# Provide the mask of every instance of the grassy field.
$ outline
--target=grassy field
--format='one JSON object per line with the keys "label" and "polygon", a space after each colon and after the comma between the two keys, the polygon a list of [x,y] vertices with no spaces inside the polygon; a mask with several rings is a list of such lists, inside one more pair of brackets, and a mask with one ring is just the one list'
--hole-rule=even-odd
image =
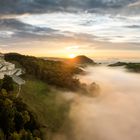
{"label": "grassy field", "polygon": [[22,86],[21,95],[20,95],[23,99],[23,100],[37,116],[38,119],[43,129],[44,128],[46,132],[46,134],[50,133],[54,133],[60,131],[65,121],[68,117],[67,117],[69,109],[69,104],[62,98],[61,97],[59,93],[56,89],[53,89],[45,83],[41,81],[37,80],[33,78],[26,78],[26,84]]}

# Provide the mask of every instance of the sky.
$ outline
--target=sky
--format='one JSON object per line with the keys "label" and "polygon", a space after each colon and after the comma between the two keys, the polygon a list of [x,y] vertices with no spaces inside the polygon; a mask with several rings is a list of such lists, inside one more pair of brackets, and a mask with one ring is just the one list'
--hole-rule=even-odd
{"label": "sky", "polygon": [[11,52],[16,52],[28,55],[42,56],[47,57],[72,57],[78,55],[86,55],[90,57],[101,58],[136,58],[140,59],[140,0],[74,0],[0,0],[0,51],[4,53]]}

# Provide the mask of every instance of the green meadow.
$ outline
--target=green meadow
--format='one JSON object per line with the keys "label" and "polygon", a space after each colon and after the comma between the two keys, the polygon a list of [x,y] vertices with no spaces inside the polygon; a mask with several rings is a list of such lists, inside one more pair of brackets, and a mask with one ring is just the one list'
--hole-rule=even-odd
{"label": "green meadow", "polygon": [[24,102],[30,107],[31,111],[33,111],[36,115],[40,123],[43,133],[44,136],[51,137],[52,132],[53,133],[56,133],[63,130],[63,126],[68,118],[69,107],[69,103],[64,100],[63,97],[61,98],[59,93],[61,92],[56,90],[58,89],[55,89],[43,82],[34,78],[31,78],[30,75],[27,79],[26,77],[26,84],[22,86],[21,92],[20,96],[22,97]]}

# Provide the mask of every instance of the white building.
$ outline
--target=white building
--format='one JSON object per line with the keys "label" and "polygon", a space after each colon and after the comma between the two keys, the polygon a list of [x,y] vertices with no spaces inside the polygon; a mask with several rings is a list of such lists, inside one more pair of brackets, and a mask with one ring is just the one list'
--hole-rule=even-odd
{"label": "white building", "polygon": [[16,65],[9,62],[6,62],[1,56],[0,58],[0,79],[3,79],[5,75],[11,76],[16,83],[20,85],[22,84],[20,83],[24,83],[26,82],[19,77],[17,77],[23,74],[23,70],[21,68],[17,68],[14,66]]}

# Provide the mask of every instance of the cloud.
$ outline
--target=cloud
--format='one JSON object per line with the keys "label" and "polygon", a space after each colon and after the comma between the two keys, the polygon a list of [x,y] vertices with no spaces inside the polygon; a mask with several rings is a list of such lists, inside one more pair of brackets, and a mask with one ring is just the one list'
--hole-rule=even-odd
{"label": "cloud", "polygon": [[139,30],[135,30],[139,27],[140,18],[137,17],[136,19],[132,17],[116,16],[104,15],[88,13],[82,14],[70,14],[58,13],[54,13],[52,14],[45,14],[31,15],[27,17],[19,18],[19,22],[20,21],[33,26],[43,28],[48,27],[59,31],[59,34],[66,36],[71,36],[75,39],[78,34],[79,38],[80,38],[84,36],[84,39],[93,40],[103,41],[110,42],[128,42],[132,43],[140,42],[138,38],[140,37]]}
{"label": "cloud", "polygon": [[0,20],[0,30],[9,30],[7,29],[17,31],[34,32],[39,33],[43,32],[41,33],[45,32],[49,33],[50,32],[55,32],[56,30],[49,28],[45,27],[45,28],[36,27],[29,24],[24,23],[19,21],[16,19],[4,19]]}
{"label": "cloud", "polygon": [[44,27],[46,28],[35,27],[31,25],[21,22],[15,19],[0,19],[0,33],[4,38],[9,37],[15,37],[15,36],[19,38],[20,37],[22,38],[23,36],[23,40],[25,38],[29,38],[30,35],[30,38],[37,37],[41,36],[42,37],[45,35],[53,34],[53,33],[57,31],[58,30],[55,30],[50,28]]}
{"label": "cloud", "polygon": [[85,1],[77,0],[0,0],[0,13],[3,14],[16,14],[33,13],[37,13],[56,12],[83,12],[81,11],[86,12],[84,11],[91,12],[107,12],[111,14],[112,12],[110,11],[117,11],[119,14],[120,10],[118,9],[124,9],[125,7],[129,7],[135,5],[137,5],[137,0],[83,0]]}
{"label": "cloud", "polygon": [[111,49],[115,50],[116,49],[121,50],[119,49],[130,50],[140,50],[139,43],[140,37],[139,30],[139,19],[134,19],[130,17],[124,17],[116,16],[118,17],[107,16],[92,14],[66,14],[62,13],[57,14],[56,13],[52,14],[39,14],[29,15],[24,17],[18,16],[20,17],[14,18],[0,19],[0,40],[2,44],[7,44],[7,41],[9,44],[18,43],[22,42],[24,45],[24,42],[33,42],[37,41],[41,43],[44,42],[53,42],[57,44],[66,43],[71,42],[71,44],[65,46],[69,49],[73,49],[73,50],[77,49],[78,44],[82,44],[85,46],[91,47],[97,49]]}
{"label": "cloud", "polygon": [[37,41],[41,43],[44,42],[52,42],[58,44],[71,42],[70,45],[65,45],[72,49],[76,49],[75,47],[80,46],[77,44],[82,44],[85,46],[90,46],[96,49],[111,49],[115,50],[116,49],[121,50],[119,49],[130,50],[140,50],[139,45],[135,45],[140,43],[140,39],[139,28],[138,24],[140,20],[139,18],[136,19],[132,17],[125,17],[117,16],[115,17],[106,15],[92,14],[71,14],[57,13],[59,14],[53,13],[54,14],[47,13],[49,14],[41,14],[35,15],[21,16],[14,18],[0,19],[0,41],[3,45],[8,43],[11,44],[15,43],[19,44],[20,42],[24,43],[29,42],[33,42]]}
{"label": "cloud", "polygon": [[130,7],[140,7],[140,0],[137,1],[133,3],[131,3],[127,6]]}
{"label": "cloud", "polygon": [[140,25],[129,25],[131,26],[126,26],[127,28],[136,29],[140,29]]}

